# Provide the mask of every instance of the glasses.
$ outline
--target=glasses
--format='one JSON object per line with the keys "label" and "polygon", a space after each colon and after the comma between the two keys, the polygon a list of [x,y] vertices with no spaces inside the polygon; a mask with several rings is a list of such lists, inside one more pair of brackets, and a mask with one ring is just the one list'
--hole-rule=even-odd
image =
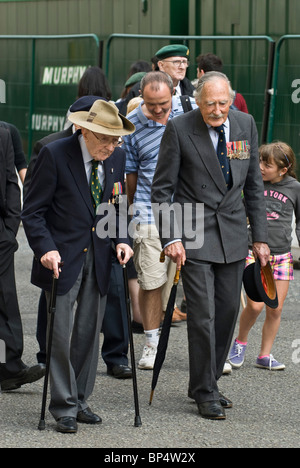
{"label": "glasses", "polygon": [[168,62],[173,64],[174,66],[179,68],[181,65],[187,67],[189,66],[190,62],[187,60],[173,60],[175,61],[169,60],[164,60],[164,62]]}
{"label": "glasses", "polygon": [[122,145],[124,141],[123,140],[121,137],[111,139],[111,138],[105,136],[99,137],[92,131],[91,132],[95,137],[98,141],[99,143],[105,146],[109,146],[111,143],[114,147],[118,147]]}

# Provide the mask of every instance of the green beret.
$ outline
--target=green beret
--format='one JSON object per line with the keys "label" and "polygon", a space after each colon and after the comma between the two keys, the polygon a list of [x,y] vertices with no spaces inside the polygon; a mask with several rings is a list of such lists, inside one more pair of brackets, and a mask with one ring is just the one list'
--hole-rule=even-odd
{"label": "green beret", "polygon": [[146,73],[147,72],[139,72],[130,76],[126,82],[124,87],[127,88],[125,87],[131,86],[135,84],[140,81]]}
{"label": "green beret", "polygon": [[178,56],[182,57],[189,58],[189,50],[187,46],[178,44],[174,44],[172,45],[164,46],[164,47],[157,51],[155,55],[160,60],[162,60],[169,57]]}

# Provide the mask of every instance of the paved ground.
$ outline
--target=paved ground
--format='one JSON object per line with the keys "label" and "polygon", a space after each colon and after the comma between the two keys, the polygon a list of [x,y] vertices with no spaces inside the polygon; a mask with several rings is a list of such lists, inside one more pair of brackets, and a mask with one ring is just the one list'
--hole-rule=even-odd
{"label": "paved ground", "polygon": [[[78,434],[66,435],[56,433],[54,421],[48,411],[46,417],[46,429],[42,433],[37,429],[40,413],[42,393],[42,381],[22,387],[19,391],[0,394],[0,448],[58,448],[62,447],[77,448],[104,448],[104,454],[116,453],[116,449],[127,449],[126,453],[130,454],[132,449],[145,448],[147,453],[164,449],[176,449],[180,452],[192,452],[200,448],[237,448],[280,447],[285,448],[300,447],[299,434],[300,407],[299,400],[300,357],[299,296],[300,270],[295,270],[296,280],[292,283],[284,311],[281,329],[274,348],[274,355],[288,367],[282,372],[271,372],[254,368],[254,363],[259,346],[263,316],[252,331],[245,364],[242,369],[222,378],[220,382],[220,390],[234,401],[234,407],[226,411],[227,421],[209,421],[201,419],[197,412],[196,406],[187,396],[188,369],[186,323],[172,327],[167,357],[156,388],[152,405],[148,405],[152,376],[151,371],[137,371],[140,409],[142,427],[134,428],[134,411],[132,381],[118,381],[106,375],[106,368],[100,359],[95,390],[90,400],[90,406],[104,418],[102,425],[95,427],[80,425]],[[20,248],[16,256],[16,270],[20,307],[23,319],[25,344],[24,361],[29,365],[34,365],[37,346],[35,338],[36,314],[39,291],[30,284],[31,253],[21,227],[19,235]],[[143,336],[134,335],[136,361],[140,356],[143,344]],[[179,285],[178,304],[182,296],[182,289]],[[292,346],[297,344],[298,339],[298,349]]]}

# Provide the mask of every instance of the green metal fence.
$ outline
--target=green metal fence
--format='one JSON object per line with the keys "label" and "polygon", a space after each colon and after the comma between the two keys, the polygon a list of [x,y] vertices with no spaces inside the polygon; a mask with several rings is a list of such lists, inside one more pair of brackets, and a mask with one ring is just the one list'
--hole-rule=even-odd
{"label": "green metal fence", "polygon": [[299,53],[300,39],[300,35],[286,35],[281,37],[277,44],[276,48],[274,65],[273,82],[271,90],[272,96],[271,101],[268,134],[268,141],[278,140],[282,140],[288,143],[293,149],[296,155],[298,162],[298,175],[300,178],[300,169],[299,165],[300,159],[300,58]]}
{"label": "green metal fence", "polygon": [[[257,123],[261,142],[281,139],[291,144],[300,162],[300,115],[299,111],[300,99],[300,57],[298,53],[300,35],[286,35],[281,37],[277,44],[268,36],[182,36],[113,34],[107,38],[104,59],[106,73],[115,99],[120,96],[130,65],[139,58],[150,62],[152,57],[159,48],[170,43],[183,43],[189,46],[191,65],[188,70],[188,76],[192,81],[196,76],[196,58],[199,53],[213,52],[222,58],[224,65],[224,71],[230,78],[234,88],[244,95],[249,109]],[[95,34],[52,36],[0,36],[1,53],[0,60],[0,79],[5,82],[6,103],[3,99],[3,86],[1,90],[0,119],[15,124],[21,133],[25,153],[30,157],[33,143],[47,134],[61,130],[65,122],[65,115],[70,104],[76,99],[78,82],[86,67],[93,65],[103,65],[100,56],[103,44]]]}
{"label": "green metal fence", "polygon": [[30,158],[33,142],[50,133],[61,130],[64,125],[66,113],[69,107],[76,99],[78,82],[83,73],[88,66],[99,64],[99,38],[91,33],[86,35],[50,36],[0,36],[1,51],[0,62],[0,78],[6,82],[6,103],[0,105],[0,119],[15,124],[20,131],[22,137],[24,151]]}

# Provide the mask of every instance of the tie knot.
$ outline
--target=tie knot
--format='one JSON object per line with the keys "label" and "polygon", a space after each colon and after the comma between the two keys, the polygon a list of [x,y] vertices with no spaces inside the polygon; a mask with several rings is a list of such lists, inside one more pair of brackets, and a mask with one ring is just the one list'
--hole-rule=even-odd
{"label": "tie knot", "polygon": [[222,123],[222,125],[215,127],[214,128],[215,131],[219,133],[223,133],[222,132],[224,133],[224,126]]}
{"label": "tie knot", "polygon": [[98,169],[99,162],[93,159],[92,162],[92,169]]}

